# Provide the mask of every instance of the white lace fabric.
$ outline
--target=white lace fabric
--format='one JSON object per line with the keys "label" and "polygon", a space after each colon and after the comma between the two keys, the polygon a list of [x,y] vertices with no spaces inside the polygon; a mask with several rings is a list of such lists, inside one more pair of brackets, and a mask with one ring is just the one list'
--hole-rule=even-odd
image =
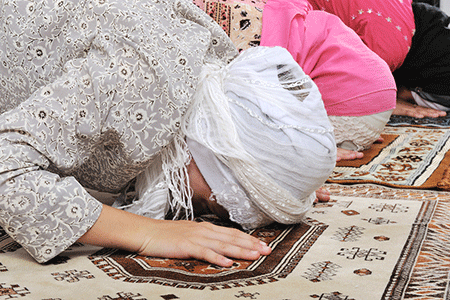
{"label": "white lace fabric", "polygon": [[387,122],[388,122],[393,110],[389,110],[387,111],[371,115],[361,116],[329,116],[330,121],[334,128],[335,137],[337,146],[348,150],[361,151],[369,148],[380,136]]}

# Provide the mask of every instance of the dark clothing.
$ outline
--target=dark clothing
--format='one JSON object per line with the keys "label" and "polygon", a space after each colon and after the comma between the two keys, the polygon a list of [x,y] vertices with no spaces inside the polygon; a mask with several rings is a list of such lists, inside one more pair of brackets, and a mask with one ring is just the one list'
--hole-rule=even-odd
{"label": "dark clothing", "polygon": [[[450,23],[450,17],[438,8],[425,3],[412,3],[415,21],[416,29],[415,35],[413,36],[411,48],[402,66],[393,73],[398,86],[404,86],[412,91],[418,88],[426,93],[443,96],[450,96],[450,28],[448,27]],[[439,103],[445,106],[449,106],[449,103],[440,103],[439,100],[443,97],[435,97],[434,102]]]}
{"label": "dark clothing", "polygon": [[437,103],[448,108],[450,108],[450,95],[439,95],[425,92],[419,87],[413,90],[423,99],[432,102]]}
{"label": "dark clothing", "polygon": [[413,2],[418,2],[427,3],[431,5],[433,5],[437,7],[441,6],[440,5],[439,0],[413,0]]}

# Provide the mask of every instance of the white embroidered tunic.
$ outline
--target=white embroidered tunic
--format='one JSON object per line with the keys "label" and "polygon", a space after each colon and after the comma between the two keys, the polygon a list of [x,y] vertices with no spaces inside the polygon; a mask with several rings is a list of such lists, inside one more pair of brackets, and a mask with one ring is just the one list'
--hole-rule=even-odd
{"label": "white embroidered tunic", "polygon": [[41,0],[35,1],[7,0],[0,3],[0,95],[0,205],[0,226],[39,262],[47,261],[70,246],[92,226],[100,215],[102,204],[87,192],[86,188],[102,192],[117,193],[123,191],[136,176],[152,163],[160,150],[169,144],[178,130],[180,119],[189,104],[197,83],[197,78],[205,60],[217,58],[227,62],[237,54],[229,39],[211,19],[189,1],[127,0],[114,1],[98,0],[81,0],[65,1]]}

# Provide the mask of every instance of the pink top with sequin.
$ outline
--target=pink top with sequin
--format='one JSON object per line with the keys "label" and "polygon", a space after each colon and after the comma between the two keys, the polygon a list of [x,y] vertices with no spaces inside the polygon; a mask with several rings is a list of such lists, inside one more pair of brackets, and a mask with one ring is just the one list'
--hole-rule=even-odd
{"label": "pink top with sequin", "polygon": [[357,33],[366,45],[388,63],[389,67],[393,71],[400,67],[404,60],[410,48],[415,29],[414,17],[411,4],[412,0],[309,0],[315,10],[322,10],[337,16],[349,27]]}
{"label": "pink top with sequin", "polygon": [[313,9],[307,0],[268,0],[263,12],[263,24],[261,40],[261,46],[281,46],[286,48],[307,74],[311,77],[318,87],[323,99],[328,115],[341,116],[359,116],[373,114],[393,109],[396,101],[396,88],[393,76],[387,64],[364,44],[355,32],[344,24],[337,16]]}

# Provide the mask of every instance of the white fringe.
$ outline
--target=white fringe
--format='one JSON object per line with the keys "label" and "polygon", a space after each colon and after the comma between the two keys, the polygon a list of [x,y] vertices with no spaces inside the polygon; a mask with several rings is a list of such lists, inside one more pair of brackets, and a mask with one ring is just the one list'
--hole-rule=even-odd
{"label": "white fringe", "polygon": [[169,207],[173,214],[173,219],[181,219],[194,220],[194,215],[192,199],[193,192],[190,186],[187,168],[191,158],[187,145],[181,133],[178,133],[169,145],[162,149],[154,164],[153,164],[137,177],[136,185],[136,189],[138,196],[138,200],[133,202],[129,210],[136,206],[133,212],[154,218],[163,219]]}

